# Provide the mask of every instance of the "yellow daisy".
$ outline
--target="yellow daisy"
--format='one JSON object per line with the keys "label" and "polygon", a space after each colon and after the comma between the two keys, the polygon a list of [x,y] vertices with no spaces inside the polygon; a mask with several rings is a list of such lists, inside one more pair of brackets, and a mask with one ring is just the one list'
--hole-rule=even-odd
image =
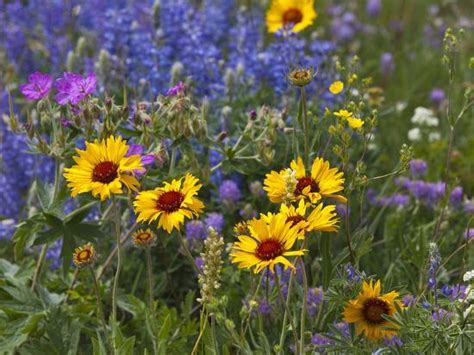
{"label": "yellow daisy", "polygon": [[348,119],[353,117],[353,113],[350,111],[343,109],[340,110],[334,113],[334,115],[342,119]]}
{"label": "yellow daisy", "polygon": [[195,197],[202,186],[199,182],[200,181],[189,173],[184,178],[178,179],[174,179],[171,183],[165,182],[163,186],[155,189],[140,192],[135,199],[134,203],[135,211],[138,215],[137,222],[146,221],[150,223],[158,219],[158,227],[163,229],[170,233],[174,228],[179,229],[185,218],[191,219],[202,212],[204,205],[199,199]]}
{"label": "yellow daisy", "polygon": [[112,136],[99,142],[95,139],[94,143],[86,142],[86,150],[75,149],[78,155],[73,157],[76,164],[70,168],[65,169],[64,176],[71,190],[71,196],[74,197],[82,193],[91,192],[94,197],[100,195],[101,200],[108,198],[113,194],[121,194],[123,185],[124,185],[130,190],[138,191],[139,181],[133,176],[135,171],[144,169],[140,159],[140,155],[134,155],[126,156],[129,147],[125,141],[120,136],[116,137]]}
{"label": "yellow daisy", "polygon": [[273,273],[276,264],[282,264],[286,270],[289,267],[295,270],[295,266],[285,257],[303,255],[306,250],[291,250],[297,239],[299,232],[298,228],[287,222],[287,217],[282,214],[269,214],[258,219],[254,219],[248,222],[249,235],[242,235],[238,236],[239,241],[235,242],[232,248],[231,254],[232,262],[238,264],[238,268],[254,268],[254,272],[258,273],[268,267]]}
{"label": "yellow daisy", "polygon": [[349,323],[355,323],[357,336],[362,333],[370,340],[377,340],[384,337],[391,338],[396,334],[396,330],[388,330],[384,328],[398,328],[395,324],[384,319],[382,315],[392,316],[396,313],[395,303],[401,305],[398,299],[399,293],[395,291],[380,295],[381,288],[380,281],[377,281],[374,286],[372,281],[368,283],[364,281],[361,292],[357,298],[349,301],[346,306],[343,313],[345,321]]}
{"label": "yellow daisy", "polygon": [[145,230],[141,229],[137,230],[132,236],[132,240],[135,245],[139,247],[146,247],[150,246],[154,244],[156,240],[156,236],[149,228]]}
{"label": "yellow daisy", "polygon": [[336,194],[343,190],[343,182],[344,184],[343,172],[339,172],[337,168],[330,168],[329,162],[317,157],[312,164],[311,173],[307,175],[302,159],[300,158],[291,162],[290,169],[286,169],[279,172],[273,171],[269,174],[267,174],[264,183],[264,189],[268,194],[270,200],[275,203],[287,203],[304,198],[308,198],[314,204],[323,197],[333,198],[344,203],[347,201],[344,196]]}
{"label": "yellow daisy", "polygon": [[341,93],[344,88],[344,85],[342,81],[338,80],[339,81],[335,81],[330,85],[329,90],[333,95],[337,95],[337,94]]}
{"label": "yellow daisy", "polygon": [[82,268],[89,265],[93,263],[96,257],[96,252],[94,246],[90,243],[88,243],[83,246],[81,246],[75,249],[73,255],[73,262],[77,268]]}
{"label": "yellow daisy", "polygon": [[298,32],[313,24],[317,16],[317,14],[314,8],[314,0],[273,0],[269,9],[266,15],[266,20],[267,28],[270,33],[276,32],[288,26],[292,26],[291,30],[294,32]]}

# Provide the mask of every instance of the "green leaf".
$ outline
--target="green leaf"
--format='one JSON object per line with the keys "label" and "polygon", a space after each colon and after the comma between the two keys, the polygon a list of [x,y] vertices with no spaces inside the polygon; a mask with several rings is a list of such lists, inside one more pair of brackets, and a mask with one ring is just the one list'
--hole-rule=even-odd
{"label": "green leaf", "polygon": [[118,352],[116,352],[120,355],[133,355],[133,353],[135,342],[135,336],[134,336],[126,339],[123,343],[118,349]]}
{"label": "green leaf", "polygon": [[104,237],[104,233],[101,230],[99,225],[90,223],[81,223],[74,225],[66,225],[66,234],[71,234],[81,239],[92,242],[96,239],[100,239],[100,238]]}
{"label": "green leaf", "polygon": [[48,244],[53,242],[60,238],[60,237],[64,235],[64,230],[63,226],[59,226],[61,227],[55,227],[46,231],[40,232],[39,232],[37,238],[36,236],[34,243],[32,244],[36,246],[39,245]]}
{"label": "green leaf", "polygon": [[91,208],[95,206],[97,203],[97,201],[93,201],[91,202],[86,204],[78,208],[70,213],[66,216],[65,215],[64,222],[67,224],[72,225],[80,223],[89,213]]}
{"label": "green leaf", "polygon": [[73,235],[65,234],[63,240],[63,242],[61,252],[61,256],[63,263],[63,273],[65,277],[70,267],[73,252],[76,246],[75,240]]}

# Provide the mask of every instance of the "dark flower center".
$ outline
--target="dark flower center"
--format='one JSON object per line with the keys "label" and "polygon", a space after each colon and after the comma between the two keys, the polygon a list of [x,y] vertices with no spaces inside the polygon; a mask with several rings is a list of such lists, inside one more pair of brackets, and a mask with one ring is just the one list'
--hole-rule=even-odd
{"label": "dark flower center", "polygon": [[289,216],[286,221],[287,223],[290,222],[292,223],[292,226],[296,226],[299,222],[306,220],[305,219],[303,216],[299,215],[295,215],[293,216]]}
{"label": "dark flower center", "polygon": [[152,235],[151,234],[147,232],[144,232],[137,235],[136,238],[139,242],[147,242],[151,240],[152,239]]}
{"label": "dark flower center", "polygon": [[299,178],[295,189],[295,195],[301,195],[306,187],[310,186],[310,192],[314,193],[320,191],[318,183],[310,177],[305,177]]}
{"label": "dark flower center", "polygon": [[274,259],[282,254],[283,250],[283,246],[282,245],[279,241],[273,239],[269,239],[264,241],[259,244],[256,250],[256,256],[261,260],[268,261]]}
{"label": "dark flower center", "polygon": [[96,165],[93,171],[92,178],[92,180],[96,182],[100,182],[105,184],[110,183],[117,178],[118,174],[118,165],[114,163],[109,161],[105,161],[100,163]]}
{"label": "dark flower center", "polygon": [[292,8],[285,11],[285,13],[283,15],[283,23],[286,25],[292,23],[292,24],[296,24],[302,21],[303,17],[303,15],[301,11],[298,9]]}
{"label": "dark flower center", "polygon": [[181,205],[184,200],[184,196],[181,192],[177,191],[168,191],[164,193],[158,198],[157,203],[157,208],[162,211],[169,213],[177,211],[181,206]]}
{"label": "dark flower center", "polygon": [[83,261],[85,261],[89,259],[91,254],[90,250],[86,249],[84,250],[83,250],[77,255],[77,259],[82,262]]}
{"label": "dark flower center", "polygon": [[362,311],[364,318],[368,323],[375,324],[380,324],[386,321],[381,315],[388,315],[390,311],[389,305],[384,301],[380,299],[376,298],[371,298],[364,303]]}

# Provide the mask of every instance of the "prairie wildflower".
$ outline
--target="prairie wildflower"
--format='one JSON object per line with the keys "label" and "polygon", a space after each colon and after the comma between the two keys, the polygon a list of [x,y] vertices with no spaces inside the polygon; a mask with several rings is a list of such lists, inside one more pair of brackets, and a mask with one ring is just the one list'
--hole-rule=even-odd
{"label": "prairie wildflower", "polygon": [[[315,203],[323,197],[333,198],[342,202],[346,203],[346,198],[339,194],[344,188],[343,184],[344,182],[343,173],[336,168],[330,168],[330,163],[321,158],[316,158],[313,163],[309,175],[306,171],[305,167],[300,156],[297,160],[293,160],[290,165],[290,171],[283,170],[279,172],[273,171],[265,176],[264,189],[267,193],[271,201],[275,203],[289,202],[307,198],[311,203]],[[290,175],[292,178],[290,184],[288,180]]]}
{"label": "prairie wildflower", "polygon": [[340,94],[343,90],[344,89],[344,85],[342,81],[338,80],[336,81],[334,81],[329,87],[329,91],[334,95]]}
{"label": "prairie wildflower", "polygon": [[28,83],[20,85],[20,89],[21,93],[28,99],[26,100],[33,101],[38,100],[48,95],[52,87],[53,81],[52,77],[48,74],[43,73],[39,72],[35,72],[28,77]]}
{"label": "prairie wildflower", "polygon": [[95,260],[97,255],[94,246],[90,243],[88,243],[75,249],[73,255],[73,262],[77,268],[82,268],[92,264]]}
{"label": "prairie wildflower", "polygon": [[395,324],[387,320],[382,316],[392,316],[396,313],[395,303],[401,304],[398,299],[399,293],[394,291],[381,295],[381,285],[379,280],[374,285],[371,280],[370,283],[363,281],[362,290],[356,299],[350,300],[347,304],[343,313],[345,321],[349,323],[355,323],[357,336],[362,333],[370,340],[377,340],[385,337],[390,338],[396,334],[396,331],[386,329],[387,327],[396,328]]}
{"label": "prairie wildflower", "polygon": [[317,14],[314,8],[314,0],[273,0],[269,9],[266,15],[266,20],[267,28],[270,33],[274,33],[280,30],[287,28],[294,32],[298,32],[313,24],[317,16]]}
{"label": "prairie wildflower", "polygon": [[191,219],[197,216],[202,212],[204,205],[196,196],[202,186],[197,178],[190,174],[180,179],[174,179],[171,183],[165,182],[162,186],[152,190],[143,191],[138,194],[133,204],[137,215],[137,222],[147,221],[149,223],[158,220],[158,227],[163,229],[170,233],[174,229],[179,229],[184,222],[185,217]]}
{"label": "prairie wildflower", "polygon": [[145,247],[152,246],[156,241],[156,236],[149,228],[145,230],[144,229],[140,229],[133,233],[132,238],[133,244],[136,246],[141,247]]}
{"label": "prairie wildflower", "polygon": [[78,155],[74,157],[76,164],[70,168],[66,168],[64,175],[71,190],[72,198],[82,193],[91,192],[94,197],[100,196],[101,200],[108,198],[113,194],[121,194],[123,186],[131,190],[138,191],[139,182],[134,176],[136,170],[143,170],[143,166],[139,155],[126,156],[130,146],[119,136],[112,136],[100,142],[96,140],[92,143],[86,141],[86,150],[75,149]]}
{"label": "prairie wildflower", "polygon": [[299,229],[290,222],[287,222],[287,218],[284,214],[268,215],[248,222],[249,235],[238,235],[239,241],[234,243],[231,254],[232,262],[238,264],[238,268],[254,268],[254,272],[257,273],[267,268],[272,272],[275,272],[275,265],[282,263],[285,269],[289,268],[296,270],[294,264],[286,258],[290,256],[300,256],[304,254],[305,250],[291,250],[293,247],[299,235]]}

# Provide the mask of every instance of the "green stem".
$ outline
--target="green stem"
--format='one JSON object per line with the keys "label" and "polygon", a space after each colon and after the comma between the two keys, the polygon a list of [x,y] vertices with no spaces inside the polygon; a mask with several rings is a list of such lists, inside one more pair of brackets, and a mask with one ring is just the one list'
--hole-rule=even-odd
{"label": "green stem", "polygon": [[91,265],[88,268],[90,272],[93,281],[94,289],[96,296],[97,310],[98,316],[101,322],[103,327],[104,334],[107,338],[107,330],[106,323],[103,310],[99,287],[97,278],[96,277],[94,270]]}
{"label": "green stem", "polygon": [[201,339],[204,333],[207,323],[207,311],[203,310],[205,311],[201,312],[201,322],[200,320],[201,328],[200,326],[201,329],[199,334],[192,351],[191,354],[193,355],[198,353],[198,347]]}
{"label": "green stem", "polygon": [[170,164],[169,168],[169,172],[168,174],[169,176],[173,176],[175,165],[176,164],[177,148],[173,146],[172,148]]}
{"label": "green stem", "polygon": [[308,165],[309,167],[309,153],[310,155],[309,148],[309,123],[308,119],[307,108],[306,95],[304,87],[301,87],[301,96],[300,101],[301,99],[302,114],[304,141],[304,161],[307,167]]}
{"label": "green stem", "polygon": [[149,306],[150,314],[152,318],[152,331],[151,338],[152,338],[154,354],[156,354],[158,350],[157,345],[155,333],[156,329],[156,319],[154,306],[153,295],[154,286],[153,285],[153,275],[152,266],[151,249],[150,245],[145,248],[146,260],[147,270],[148,292],[148,302]]}
{"label": "green stem", "polygon": [[42,247],[36,266],[31,286],[31,290],[34,290],[36,286],[41,270],[43,262],[44,262],[46,254],[48,248],[47,244],[44,244]]}
{"label": "green stem", "polygon": [[279,277],[277,272],[275,272],[275,282],[277,286],[278,293],[280,297],[282,303],[285,305],[285,309],[283,321],[280,337],[279,348],[279,352],[282,353],[284,345],[286,330],[286,324],[289,319],[290,325],[291,325],[295,343],[295,346],[298,346],[298,339],[295,326],[293,321],[289,307],[289,302],[292,289],[293,277],[294,273],[293,271],[290,275],[287,298],[285,302],[281,289]]}
{"label": "green stem", "polygon": [[200,271],[188,247],[180,230],[178,230],[179,241],[185,253],[185,254],[191,263],[197,274],[200,274]]}
{"label": "green stem", "polygon": [[[112,319],[115,324],[117,320],[117,295],[118,283],[120,275],[122,259],[121,247],[120,232],[120,223],[121,225],[120,217],[120,213],[119,206],[114,195],[112,197],[112,202],[114,211],[115,223],[115,232],[117,252],[117,266],[115,275],[113,283],[112,298]],[[115,341],[114,346],[115,348]]]}
{"label": "green stem", "polygon": [[[303,278],[303,288],[304,288],[302,308],[301,310],[300,329],[300,354],[304,354],[305,338],[305,323],[307,306],[308,288],[308,282],[305,268],[304,261],[302,257],[299,257],[302,268]],[[304,241],[303,248],[301,249],[305,249],[305,245],[307,240],[306,238]]]}

